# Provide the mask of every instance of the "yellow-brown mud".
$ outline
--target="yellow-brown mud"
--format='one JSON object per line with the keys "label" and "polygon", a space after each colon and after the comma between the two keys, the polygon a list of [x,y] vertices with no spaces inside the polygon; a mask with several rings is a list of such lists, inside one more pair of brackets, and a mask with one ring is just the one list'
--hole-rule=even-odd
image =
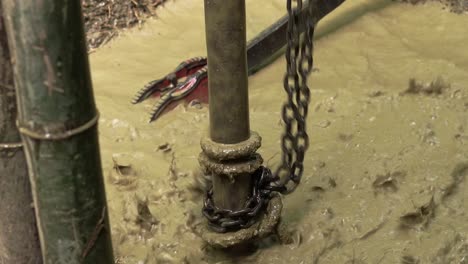
{"label": "yellow-brown mud", "polygon": [[[315,71],[311,78],[312,99],[308,123],[311,145],[306,157],[306,171],[303,181],[295,193],[284,198],[284,220],[293,233],[294,244],[282,245],[270,241],[262,244],[262,249],[251,255],[234,257],[228,254],[221,254],[203,246],[202,241],[190,231],[190,224],[200,220],[201,195],[196,197],[193,186],[198,167],[199,141],[208,128],[207,108],[181,106],[148,125],[148,113],[156,99],[134,106],[129,103],[135,92],[146,83],[169,72],[183,59],[206,54],[204,40],[203,1],[168,1],[158,18],[145,24],[142,30],[132,30],[91,55],[92,73],[97,103],[102,116],[100,123],[100,140],[115,252],[119,263],[354,263],[468,263],[468,191],[467,187],[468,165],[468,16],[449,13],[436,3],[413,6],[395,3],[389,0],[350,0],[319,24],[315,46]],[[280,109],[285,97],[282,87],[282,76],[285,69],[284,58],[280,59],[250,78],[251,127],[264,138],[260,153],[272,168],[278,163],[281,131]],[[285,13],[284,0],[269,1],[247,0],[249,39]]]}

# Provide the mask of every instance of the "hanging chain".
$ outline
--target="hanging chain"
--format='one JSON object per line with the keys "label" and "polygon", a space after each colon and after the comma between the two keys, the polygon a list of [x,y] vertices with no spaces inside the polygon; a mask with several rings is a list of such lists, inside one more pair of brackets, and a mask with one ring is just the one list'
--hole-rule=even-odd
{"label": "hanging chain", "polygon": [[[261,166],[254,174],[253,193],[245,203],[243,209],[236,211],[219,208],[214,205],[212,188],[207,192],[204,203],[203,212],[213,230],[221,233],[250,227],[255,222],[257,217],[268,204],[274,191],[283,194],[288,194],[294,191],[300,182],[303,174],[304,168],[303,164],[305,153],[309,145],[309,139],[306,127],[306,121],[310,99],[310,92],[307,81],[313,67],[313,37],[316,18],[314,7],[316,0],[310,0],[305,21],[299,21],[299,14],[303,7],[303,0],[287,0],[287,9],[289,18],[287,35],[286,62],[287,68],[283,83],[284,88],[287,94],[287,99],[282,108],[282,118],[285,125],[285,131],[281,139],[282,156],[281,163],[274,175],[268,168]],[[304,27],[305,31],[304,41],[300,41],[300,26]]]}
{"label": "hanging chain", "polygon": [[[307,82],[313,66],[313,37],[315,24],[313,10],[314,5],[313,0],[308,4],[307,19],[304,21],[299,21],[298,13],[302,8],[302,0],[297,0],[297,8],[292,8],[292,0],[287,0],[287,5],[290,22],[288,25],[286,56],[286,61],[287,69],[283,85],[287,95],[287,99],[282,108],[282,118],[285,125],[285,130],[281,141],[282,155],[281,164],[276,170],[274,178],[280,179],[272,185],[277,187],[281,193],[286,194],[293,192],[300,182],[304,171],[303,164],[305,153],[309,146],[309,139],[306,126],[306,121],[310,99],[310,92]],[[305,36],[302,42],[300,40],[300,32],[299,30],[300,22],[304,23],[305,31]]]}

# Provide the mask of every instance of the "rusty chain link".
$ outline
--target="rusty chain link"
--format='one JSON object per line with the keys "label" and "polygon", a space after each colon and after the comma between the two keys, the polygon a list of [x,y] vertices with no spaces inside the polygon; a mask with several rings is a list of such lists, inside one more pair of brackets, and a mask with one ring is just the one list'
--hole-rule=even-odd
{"label": "rusty chain link", "polygon": [[216,232],[222,233],[230,231],[235,231],[242,228],[247,228],[256,222],[256,216],[263,210],[270,200],[272,191],[277,191],[275,187],[272,188],[271,183],[274,179],[270,170],[265,167],[261,167],[253,175],[254,182],[253,183],[253,193],[245,203],[243,209],[237,211],[226,209],[222,209],[215,206],[212,196],[213,192],[212,187],[207,193],[205,198],[202,213],[208,220],[208,222],[212,230]]}
{"label": "rusty chain link", "polygon": [[[285,55],[287,68],[283,83],[284,89],[287,94],[287,100],[282,107],[282,118],[285,125],[285,130],[281,140],[281,147],[282,151],[281,162],[274,174],[267,168],[262,166],[253,175],[254,181],[252,194],[241,210],[236,211],[218,208],[214,203],[212,197],[212,188],[207,192],[202,212],[208,220],[210,226],[214,231],[222,233],[247,228],[254,224],[258,215],[266,206],[271,198],[272,192],[278,192],[282,194],[288,194],[294,191],[300,182],[304,171],[303,164],[305,153],[309,145],[309,139],[306,126],[306,121],[310,99],[310,92],[307,81],[313,67],[313,37],[316,20],[314,13],[315,0],[310,0],[305,21],[299,21],[299,13],[303,6],[303,0],[287,0],[287,8],[289,19],[288,25],[286,55]],[[300,42],[300,26],[305,27],[305,35],[304,40]]]}
{"label": "rusty chain link", "polygon": [[[287,102],[284,103],[282,110],[282,118],[285,125],[285,131],[281,139],[282,156],[281,163],[275,173],[275,178],[280,180],[273,183],[274,186],[281,187],[285,187],[282,193],[287,194],[293,192],[300,182],[302,177],[304,168],[303,163],[305,153],[309,145],[309,140],[306,128],[306,120],[310,98],[310,92],[307,83],[308,76],[312,70],[313,62],[312,51],[313,53],[313,36],[315,23],[313,20],[313,3],[309,3],[308,8],[308,15],[306,21],[298,21],[298,13],[302,8],[302,0],[298,0],[296,8],[292,8],[292,1],[288,0],[287,5],[289,17],[293,23],[288,23],[288,31],[287,38],[288,42],[286,50],[286,61],[287,69],[283,85],[287,95]],[[305,23],[305,36],[304,41],[300,42],[299,22]]]}

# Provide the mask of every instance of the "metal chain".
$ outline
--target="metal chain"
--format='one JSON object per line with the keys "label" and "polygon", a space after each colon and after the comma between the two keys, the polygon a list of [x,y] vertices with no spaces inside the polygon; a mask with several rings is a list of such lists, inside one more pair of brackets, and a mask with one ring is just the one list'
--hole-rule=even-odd
{"label": "metal chain", "polygon": [[[287,94],[287,99],[282,108],[282,118],[285,125],[285,131],[281,139],[282,156],[281,163],[274,174],[266,167],[261,166],[253,176],[254,183],[252,196],[246,202],[243,209],[236,211],[218,208],[214,204],[212,197],[212,188],[207,193],[204,204],[203,212],[213,230],[221,233],[250,227],[271,199],[272,192],[278,192],[284,194],[288,194],[294,191],[301,181],[304,169],[303,164],[305,153],[309,145],[309,139],[306,128],[306,121],[310,99],[310,92],[307,81],[313,67],[313,37],[316,17],[314,13],[315,0],[309,1],[306,21],[299,21],[299,13],[303,6],[303,0],[287,0],[287,9],[289,18],[287,38],[287,46],[285,55],[287,68],[283,83],[284,89]],[[300,25],[305,27],[305,39],[300,42]],[[297,3],[294,7],[293,2]]]}
{"label": "metal chain", "polygon": [[310,99],[310,92],[307,82],[313,66],[313,36],[316,23],[314,13],[315,0],[313,0],[308,4],[307,19],[302,22],[305,29],[305,36],[302,42],[300,42],[300,34],[298,28],[298,13],[302,8],[302,0],[297,0],[297,9],[291,9],[291,0],[287,0],[290,19],[294,19],[295,23],[290,23],[288,31],[288,42],[286,53],[287,72],[284,78],[284,88],[288,95],[288,99],[283,106],[282,111],[282,118],[285,125],[285,131],[281,140],[282,156],[281,163],[275,173],[275,178],[280,179],[272,185],[285,189],[280,193],[288,194],[294,191],[300,183],[304,171],[304,167],[303,163],[305,154],[309,146],[309,139],[306,126],[306,121]]}
{"label": "metal chain", "polygon": [[214,232],[222,233],[232,231],[236,231],[242,228],[247,228],[256,222],[257,217],[268,204],[271,198],[271,194],[273,191],[270,185],[273,180],[273,176],[270,170],[265,167],[261,167],[254,173],[253,177],[254,181],[252,194],[245,203],[243,209],[235,211],[233,210],[219,208],[214,204],[213,197],[213,192],[212,188],[209,189],[205,197],[202,213],[208,220],[209,225]]}

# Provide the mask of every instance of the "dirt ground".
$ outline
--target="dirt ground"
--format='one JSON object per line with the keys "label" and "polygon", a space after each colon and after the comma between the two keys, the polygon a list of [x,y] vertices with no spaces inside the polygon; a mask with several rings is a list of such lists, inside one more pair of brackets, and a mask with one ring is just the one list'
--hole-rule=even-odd
{"label": "dirt ground", "polygon": [[[140,29],[134,28],[125,32],[90,55],[93,81],[98,107],[101,113],[100,126],[101,151],[112,228],[113,244],[118,263],[138,264],[169,263],[348,263],[458,263],[468,263],[467,183],[468,167],[468,55],[465,48],[468,41],[468,16],[443,10],[441,3],[430,1],[413,6],[389,0],[361,0],[349,1],[320,23],[316,33],[315,66],[317,70],[311,77],[312,100],[308,124],[311,145],[306,157],[306,170],[303,181],[295,193],[283,198],[284,220],[294,239],[293,244],[283,245],[272,239],[259,243],[260,250],[244,256],[235,256],[208,248],[190,229],[201,220],[201,177],[198,171],[199,140],[209,127],[207,106],[193,107],[181,105],[155,122],[148,125],[148,112],[157,100],[152,99],[136,106],[129,104],[135,92],[146,83],[167,73],[185,58],[206,55],[202,1],[167,1],[158,11],[158,18],[148,20]],[[260,133],[264,143],[259,151],[272,169],[278,164],[281,131],[280,109],[285,97],[281,84],[285,68],[284,59],[280,58],[249,79],[252,129]],[[283,0],[247,0],[247,22],[249,39],[285,13]]]}
{"label": "dirt ground", "polygon": [[81,0],[85,29],[87,36],[88,50],[91,52],[103,45],[118,35],[123,30],[139,26],[140,28],[147,18],[156,16],[156,9],[167,0]]}

